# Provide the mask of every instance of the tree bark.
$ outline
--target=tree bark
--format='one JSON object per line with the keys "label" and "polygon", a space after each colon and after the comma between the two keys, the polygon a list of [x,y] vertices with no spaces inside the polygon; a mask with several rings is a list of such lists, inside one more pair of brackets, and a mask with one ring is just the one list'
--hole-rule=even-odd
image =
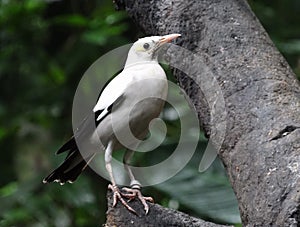
{"label": "tree bark", "polygon": [[[284,58],[278,51],[253,13],[245,0],[184,0],[155,0],[114,0],[119,9],[125,9],[131,17],[147,35],[162,35],[172,33],[182,33],[182,39],[177,44],[199,55],[212,72],[222,91],[226,109],[226,131],[224,140],[218,154],[223,162],[238,200],[243,226],[300,226],[300,95],[300,88],[298,80]],[[192,80],[176,70],[175,75],[179,83],[189,96],[196,108],[200,120],[207,135],[211,136],[211,130],[215,123],[211,118],[211,108],[198,86],[193,82],[206,75],[199,71]],[[217,99],[217,94],[211,93],[210,99]],[[190,62],[191,65],[198,62]]]}

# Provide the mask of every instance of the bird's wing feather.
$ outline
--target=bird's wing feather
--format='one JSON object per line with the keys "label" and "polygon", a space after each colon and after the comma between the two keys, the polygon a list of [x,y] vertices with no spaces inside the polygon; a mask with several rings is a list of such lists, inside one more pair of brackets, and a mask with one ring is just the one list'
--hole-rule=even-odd
{"label": "bird's wing feather", "polygon": [[63,151],[73,150],[76,146],[76,141],[84,140],[89,137],[93,134],[96,128],[103,119],[111,113],[113,107],[115,107],[121,103],[124,98],[124,91],[129,83],[121,72],[118,76],[113,79],[107,84],[105,86],[101,91],[97,102],[95,106],[91,112],[87,115],[74,132],[74,135],[55,153],[58,154],[65,152]]}
{"label": "bird's wing feather", "polygon": [[94,112],[108,108],[112,104],[124,93],[124,91],[128,86],[131,82],[131,77],[126,70],[123,70],[119,75],[112,80],[111,81],[105,88],[101,94],[93,110]]}

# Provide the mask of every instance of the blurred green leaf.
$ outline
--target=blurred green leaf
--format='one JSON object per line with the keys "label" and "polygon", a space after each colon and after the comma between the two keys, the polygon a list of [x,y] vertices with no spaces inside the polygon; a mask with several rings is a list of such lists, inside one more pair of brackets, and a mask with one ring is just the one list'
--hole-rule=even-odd
{"label": "blurred green leaf", "polygon": [[55,62],[51,62],[50,64],[49,62],[49,73],[51,77],[55,82],[56,84],[60,84],[59,85],[64,83],[66,79],[66,76],[63,69],[57,64]]}
{"label": "blurred green leaf", "polygon": [[81,15],[77,14],[72,14],[74,15],[65,15],[54,17],[56,18],[52,21],[57,24],[73,26],[78,27],[86,27],[88,25],[89,21],[89,19]]}
{"label": "blurred green leaf", "polygon": [[17,191],[17,186],[18,188],[17,182],[12,182],[10,183],[5,186],[1,188],[0,189],[0,196],[2,197],[9,196],[13,194]]}
{"label": "blurred green leaf", "polygon": [[111,27],[102,27],[101,29],[93,30],[86,31],[82,36],[82,39],[87,42],[93,44],[99,45],[102,46],[108,44],[111,38],[109,37],[113,37],[118,35],[127,30],[127,26],[124,24],[120,25]]}
{"label": "blurred green leaf", "polygon": [[30,220],[32,218],[30,214],[27,210],[20,207],[21,208],[16,208],[14,209],[10,212],[6,212],[3,217],[3,220],[0,222],[1,226],[14,226],[16,222],[17,223],[25,223]]}
{"label": "blurred green leaf", "polygon": [[25,8],[28,12],[32,12],[38,10],[39,10],[45,7],[45,3],[41,0],[26,0],[28,1],[24,1]]}

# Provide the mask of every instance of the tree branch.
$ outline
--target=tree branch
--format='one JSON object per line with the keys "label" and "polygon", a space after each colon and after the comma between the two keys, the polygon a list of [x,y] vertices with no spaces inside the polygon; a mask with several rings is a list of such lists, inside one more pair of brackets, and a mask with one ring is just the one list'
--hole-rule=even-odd
{"label": "tree branch", "polygon": [[[182,33],[182,40],[179,45],[192,51],[200,56],[212,72],[221,89],[225,103],[226,117],[226,134],[219,155],[223,162],[238,200],[243,226],[300,226],[300,129],[300,90],[299,83],[286,61],[278,51],[253,13],[245,0],[230,0],[226,1],[214,0],[175,0],[171,1],[167,0],[150,1],[146,0],[115,0],[118,6],[125,9],[132,18],[146,34]],[[181,85],[190,97],[196,108],[204,129],[209,136],[215,123],[211,118],[211,109],[198,87],[194,82],[176,70],[175,75]],[[200,70],[193,80],[197,81],[206,76]],[[211,94],[210,99],[218,99],[218,94]],[[190,62],[191,66],[198,62]],[[217,112],[216,116],[223,115]]]}
{"label": "tree branch", "polygon": [[136,215],[130,212],[119,202],[114,209],[112,206],[112,192],[109,190],[107,196],[108,200],[108,204],[107,219],[106,226],[108,227],[119,226],[117,227],[138,226],[148,227],[165,226],[176,226],[199,227],[225,227],[224,225],[220,225],[204,221],[200,219],[195,218],[181,212],[163,207],[157,204],[148,203],[150,209],[148,214],[146,216],[142,204],[136,199],[130,202],[130,206],[137,211],[138,215]]}

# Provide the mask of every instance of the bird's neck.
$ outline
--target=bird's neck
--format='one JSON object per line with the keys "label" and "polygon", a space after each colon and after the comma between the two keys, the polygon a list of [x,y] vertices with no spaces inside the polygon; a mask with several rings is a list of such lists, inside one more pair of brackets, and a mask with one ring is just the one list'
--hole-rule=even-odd
{"label": "bird's neck", "polygon": [[158,58],[153,58],[149,56],[149,59],[147,56],[147,58],[139,56],[130,52],[129,53],[125,64],[125,68],[130,67],[134,65],[145,64],[149,63],[154,64],[154,63],[158,64],[157,59]]}
{"label": "bird's neck", "polygon": [[140,60],[142,61],[128,62],[126,60],[126,63],[124,68],[128,68],[134,66],[149,64],[158,64],[158,62],[154,60],[150,60],[146,61],[145,59],[144,61]]}

